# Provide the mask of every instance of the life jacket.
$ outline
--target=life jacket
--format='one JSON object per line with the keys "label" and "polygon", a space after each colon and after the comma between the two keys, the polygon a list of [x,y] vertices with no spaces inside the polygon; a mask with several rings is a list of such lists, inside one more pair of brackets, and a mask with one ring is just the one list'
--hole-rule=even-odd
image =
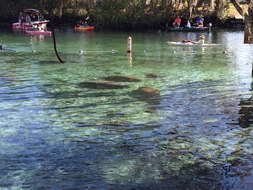
{"label": "life jacket", "polygon": [[192,41],[190,40],[184,40],[181,42],[186,43],[188,43]]}

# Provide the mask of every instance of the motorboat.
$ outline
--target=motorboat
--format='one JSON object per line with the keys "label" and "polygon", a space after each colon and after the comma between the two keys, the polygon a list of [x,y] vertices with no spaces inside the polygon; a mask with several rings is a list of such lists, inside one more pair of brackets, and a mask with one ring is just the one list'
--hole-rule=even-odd
{"label": "motorboat", "polygon": [[12,28],[16,30],[27,30],[31,28],[39,28],[41,30],[46,30],[47,26],[47,23],[49,23],[49,20],[44,19],[43,15],[41,14],[39,10],[35,9],[26,9],[22,12],[24,13],[23,17],[25,17],[25,15],[29,15],[31,19],[31,22],[26,22],[24,18],[22,22],[17,22],[12,24]]}

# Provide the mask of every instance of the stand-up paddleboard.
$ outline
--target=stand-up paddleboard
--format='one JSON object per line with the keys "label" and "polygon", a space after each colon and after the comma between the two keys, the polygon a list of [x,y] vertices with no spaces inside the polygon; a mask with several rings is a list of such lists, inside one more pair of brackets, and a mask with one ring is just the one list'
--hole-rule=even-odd
{"label": "stand-up paddleboard", "polygon": [[222,44],[212,44],[208,43],[210,44],[204,43],[190,42],[185,42],[187,43],[183,42],[168,42],[167,41],[168,45],[179,46],[190,46],[209,47],[218,46]]}

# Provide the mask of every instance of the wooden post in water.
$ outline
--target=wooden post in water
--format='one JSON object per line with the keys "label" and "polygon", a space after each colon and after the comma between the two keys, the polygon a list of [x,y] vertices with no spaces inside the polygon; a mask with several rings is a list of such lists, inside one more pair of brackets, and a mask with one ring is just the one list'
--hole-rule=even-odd
{"label": "wooden post in water", "polygon": [[52,28],[52,33],[54,45],[54,50],[57,57],[60,63],[64,63],[64,62],[60,57],[57,51],[56,46],[56,42],[55,37],[54,28]]}

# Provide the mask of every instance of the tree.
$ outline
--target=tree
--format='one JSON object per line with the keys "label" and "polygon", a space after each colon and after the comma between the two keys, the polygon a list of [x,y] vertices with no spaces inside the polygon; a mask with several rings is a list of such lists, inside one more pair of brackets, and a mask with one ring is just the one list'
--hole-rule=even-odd
{"label": "tree", "polygon": [[244,43],[247,43],[252,44],[253,42],[253,0],[247,0],[248,8],[248,13],[244,12],[239,3],[237,0],[231,0],[232,3],[238,12],[244,19],[245,26],[244,31]]}

